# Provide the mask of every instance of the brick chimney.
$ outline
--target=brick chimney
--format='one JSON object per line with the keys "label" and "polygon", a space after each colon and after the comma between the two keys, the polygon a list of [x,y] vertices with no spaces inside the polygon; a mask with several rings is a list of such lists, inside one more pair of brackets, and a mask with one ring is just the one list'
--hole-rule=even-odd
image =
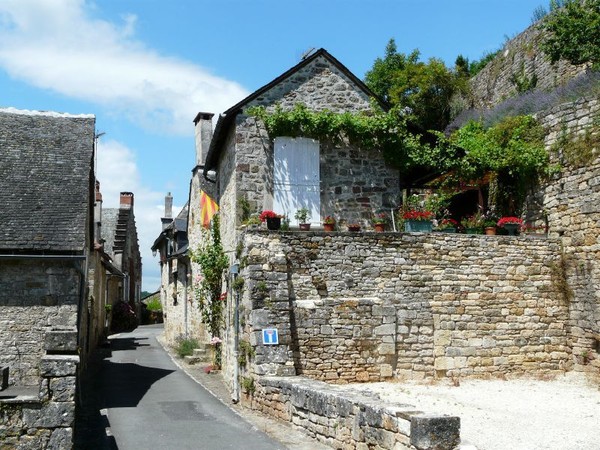
{"label": "brick chimney", "polygon": [[120,209],[133,209],[134,201],[134,194],[131,192],[121,192],[120,195]]}
{"label": "brick chimney", "polygon": [[204,166],[206,158],[211,141],[213,132],[212,125],[212,119],[214,115],[213,113],[199,112],[194,120],[195,128],[196,161],[196,166]]}

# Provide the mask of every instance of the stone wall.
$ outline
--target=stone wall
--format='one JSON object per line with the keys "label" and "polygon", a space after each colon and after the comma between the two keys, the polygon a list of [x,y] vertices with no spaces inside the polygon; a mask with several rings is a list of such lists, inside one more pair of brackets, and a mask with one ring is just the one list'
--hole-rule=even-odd
{"label": "stone wall", "polygon": [[[310,377],[340,383],[383,379],[393,376],[417,379],[436,376],[461,377],[490,377],[539,373],[561,373],[569,367],[570,351],[567,342],[568,305],[559,292],[561,255],[559,241],[519,237],[446,234],[352,233],[272,233],[257,231],[245,234],[243,260],[247,265],[242,274],[246,281],[242,301],[244,336],[256,349],[249,372],[259,375],[303,374]],[[260,331],[265,328],[278,328],[281,346],[262,345]]]}
{"label": "stone wall", "polygon": [[245,401],[247,405],[277,419],[289,422],[314,438],[334,448],[353,448],[364,450],[372,448],[383,449],[427,449],[450,450],[457,448],[460,442],[460,421],[459,417],[426,414],[409,405],[382,406],[378,398],[340,392],[335,386],[300,378],[274,378],[264,377],[257,383],[255,393]]}
{"label": "stone wall", "polygon": [[15,448],[25,450],[47,449],[52,450],[72,449],[73,428],[75,412],[76,377],[79,358],[76,354],[77,348],[77,331],[51,330],[46,333],[43,343],[44,348],[49,354],[42,356],[39,362],[40,383],[39,388],[20,389],[14,386],[3,392],[0,401],[0,444],[3,449]]}
{"label": "stone wall", "polygon": [[[600,282],[600,168],[599,150],[597,140],[600,133],[600,100],[596,98],[582,98],[575,102],[564,104],[545,112],[538,114],[538,118],[548,131],[546,142],[552,161],[561,165],[561,171],[541,189],[541,206],[546,213],[551,235],[561,238],[565,255],[563,292],[570,302],[570,320],[568,324],[576,369],[600,375],[600,296],[598,286]],[[574,141],[584,142],[586,138],[595,137],[596,143],[591,139],[579,148],[571,146]]]}
{"label": "stone wall", "polygon": [[44,339],[47,332],[54,327],[77,329],[77,312],[80,295],[81,276],[76,266],[79,262],[44,259],[2,259],[0,263],[0,335],[0,366],[10,366],[10,385],[25,386],[35,386],[39,385],[40,369],[40,360],[44,354]]}
{"label": "stone wall", "polygon": [[536,76],[537,80],[536,88],[549,90],[568,81],[586,70],[586,65],[575,66],[562,60],[552,65],[539,48],[542,36],[534,24],[522,33],[507,42],[501,50],[496,58],[486,65],[486,67],[471,80],[472,93],[474,106],[478,108],[488,108],[497,104],[509,97],[515,96],[517,92],[515,83],[510,80],[514,76],[529,80]]}

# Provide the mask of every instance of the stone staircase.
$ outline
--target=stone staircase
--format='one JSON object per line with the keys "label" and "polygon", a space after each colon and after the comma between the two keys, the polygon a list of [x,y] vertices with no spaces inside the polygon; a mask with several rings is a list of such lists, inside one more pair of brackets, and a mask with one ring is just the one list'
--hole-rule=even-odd
{"label": "stone staircase", "polygon": [[210,362],[212,358],[211,357],[210,345],[206,344],[200,347],[193,350],[193,354],[188,356],[184,356],[184,361],[188,364],[192,365],[197,364],[203,362]]}

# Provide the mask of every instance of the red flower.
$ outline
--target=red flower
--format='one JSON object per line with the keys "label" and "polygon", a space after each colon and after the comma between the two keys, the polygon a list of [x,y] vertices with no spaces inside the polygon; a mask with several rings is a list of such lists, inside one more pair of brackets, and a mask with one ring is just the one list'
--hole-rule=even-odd
{"label": "red flower", "polygon": [[263,211],[262,211],[259,217],[259,218],[261,222],[265,222],[267,218],[281,218],[281,215],[278,214],[270,210],[265,210]]}
{"label": "red flower", "polygon": [[429,221],[433,219],[434,215],[433,213],[429,211],[425,211],[409,210],[410,211],[405,211],[402,216],[405,220],[425,221]]}
{"label": "red flower", "polygon": [[519,218],[510,216],[511,217],[503,217],[497,222],[497,226],[499,227],[503,227],[505,225],[510,224],[521,225],[523,224],[523,220]]}
{"label": "red flower", "polygon": [[443,228],[454,228],[458,226],[458,222],[455,220],[451,218],[447,218],[449,219],[442,219],[440,223],[440,227]]}

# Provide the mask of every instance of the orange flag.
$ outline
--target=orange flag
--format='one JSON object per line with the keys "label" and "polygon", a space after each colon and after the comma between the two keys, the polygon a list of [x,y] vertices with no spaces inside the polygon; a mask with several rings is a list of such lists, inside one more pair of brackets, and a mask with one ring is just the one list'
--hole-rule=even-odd
{"label": "orange flag", "polygon": [[201,223],[204,228],[209,228],[212,217],[218,212],[219,208],[217,203],[207,194],[203,191],[201,191],[200,196],[200,207]]}

